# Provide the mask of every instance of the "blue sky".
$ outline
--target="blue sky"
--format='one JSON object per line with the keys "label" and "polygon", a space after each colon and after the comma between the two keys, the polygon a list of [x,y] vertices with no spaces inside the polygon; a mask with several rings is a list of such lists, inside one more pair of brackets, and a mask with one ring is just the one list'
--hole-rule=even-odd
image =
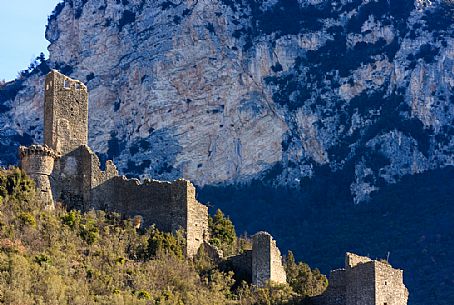
{"label": "blue sky", "polygon": [[62,0],[0,0],[0,80],[11,80],[15,78],[20,70],[26,69],[35,57],[36,57],[42,52],[48,57],[47,47],[49,43],[45,38],[45,27],[47,23],[47,17],[50,15],[54,8]]}

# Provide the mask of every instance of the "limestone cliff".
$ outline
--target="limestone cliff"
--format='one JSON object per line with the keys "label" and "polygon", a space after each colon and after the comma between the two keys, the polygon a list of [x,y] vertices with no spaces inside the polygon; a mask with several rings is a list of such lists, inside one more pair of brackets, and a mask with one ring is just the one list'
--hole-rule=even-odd
{"label": "limestone cliff", "polygon": [[[454,164],[454,98],[451,91],[454,84],[454,46],[451,5],[448,1],[272,0],[263,1],[245,0],[66,0],[58,5],[49,19],[46,36],[50,43],[48,65],[87,83],[90,93],[90,145],[103,158],[113,158],[123,173],[139,176],[145,174],[162,179],[188,178],[201,186],[222,182],[235,183],[263,177],[273,184],[304,188],[304,181],[316,175],[319,168],[326,168],[331,172],[346,171],[352,197],[356,203],[367,200],[371,192],[404,176]],[[16,161],[17,145],[42,141],[43,74],[36,70],[31,75],[3,87],[0,99],[0,165]]]}

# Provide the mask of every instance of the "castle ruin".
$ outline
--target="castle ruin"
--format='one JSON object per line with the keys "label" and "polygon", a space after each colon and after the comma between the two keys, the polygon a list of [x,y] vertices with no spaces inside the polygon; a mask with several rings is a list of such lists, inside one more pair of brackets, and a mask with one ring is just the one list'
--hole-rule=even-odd
{"label": "castle ruin", "polygon": [[[78,80],[74,80],[52,69],[45,79],[44,126],[44,145],[33,145],[19,148],[21,167],[35,182],[39,197],[51,207],[56,200],[63,203],[68,207],[82,210],[97,209],[114,211],[135,219],[135,227],[154,225],[163,232],[174,232],[182,228],[186,235],[185,255],[192,258],[204,244],[213,255],[222,260],[222,254],[209,244],[208,219],[208,207],[196,201],[195,189],[191,182],[181,179],[171,182],[146,179],[142,182],[136,179],[131,179],[121,176],[111,160],[107,161],[103,171],[98,156],[88,147],[88,92],[86,86]],[[407,305],[408,292],[403,283],[403,271],[394,269],[389,264],[347,253],[345,269],[331,271],[328,289],[324,294],[313,299],[319,305]],[[286,283],[286,276],[280,252],[271,235],[265,232],[259,232],[252,237],[252,249],[238,255],[224,259],[238,274],[243,274],[245,279],[254,285],[262,287],[268,282]]]}
{"label": "castle ruin", "polygon": [[388,262],[373,260],[367,257],[359,256],[352,253],[346,253],[345,264],[345,269],[332,270],[329,277],[329,284],[328,288],[321,296],[314,298],[315,305],[406,305],[408,300],[408,291],[403,282],[403,271],[398,269],[394,269]]}
{"label": "castle ruin", "polygon": [[190,182],[182,179],[171,182],[166,182],[146,179],[142,182],[119,175],[115,165],[110,160],[105,163],[105,171],[101,171],[99,158],[88,146],[88,93],[85,85],[53,70],[45,78],[44,124],[44,145],[35,145],[19,148],[22,169],[34,179],[41,198],[50,205],[59,200],[69,207],[82,210],[97,209],[111,210],[130,217],[142,216],[144,226],[156,225],[158,229],[167,232],[173,232],[182,228],[186,234],[186,256],[193,257],[203,242],[208,240],[208,207],[198,202],[195,197],[195,188]]}

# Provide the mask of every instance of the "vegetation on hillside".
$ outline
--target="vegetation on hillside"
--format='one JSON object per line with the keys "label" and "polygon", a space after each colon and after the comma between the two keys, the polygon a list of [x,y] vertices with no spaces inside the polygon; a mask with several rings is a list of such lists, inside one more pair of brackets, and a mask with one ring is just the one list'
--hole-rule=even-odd
{"label": "vegetation on hillside", "polygon": [[237,248],[237,238],[234,226],[231,220],[227,217],[224,214],[219,208],[213,217],[209,216],[209,220],[210,238],[209,242],[223,251],[224,255],[230,255],[236,252]]}
{"label": "vegetation on hillside", "polygon": [[[0,170],[0,304],[155,304],[299,304],[303,297],[319,291],[320,281],[304,277],[312,272],[304,264],[296,264],[292,258],[287,264],[290,275],[290,285],[275,285],[271,283],[266,287],[258,289],[243,282],[235,284],[233,272],[221,272],[202,250],[192,261],[183,257],[184,232],[164,233],[153,227],[141,230],[135,230],[132,219],[124,219],[118,214],[101,211],[91,211],[84,213],[74,210],[68,211],[58,204],[55,210],[46,210],[45,205],[35,198],[34,182],[18,169]],[[213,238],[220,248],[229,251],[237,251],[239,243],[232,223],[220,211],[209,221]],[[326,283],[326,277],[319,275],[321,284]]]}

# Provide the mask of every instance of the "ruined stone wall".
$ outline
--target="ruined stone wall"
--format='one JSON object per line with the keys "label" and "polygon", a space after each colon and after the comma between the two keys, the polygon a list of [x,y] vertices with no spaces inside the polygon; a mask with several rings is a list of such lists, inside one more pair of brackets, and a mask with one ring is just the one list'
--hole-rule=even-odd
{"label": "ruined stone wall", "polygon": [[251,283],[252,281],[252,250],[247,250],[240,254],[229,257],[221,264],[221,269],[225,271],[233,271],[235,275],[235,280],[239,282],[244,281]]}
{"label": "ruined stone wall", "polygon": [[164,182],[146,179],[143,183],[136,179],[127,179],[124,177],[116,177],[111,180],[113,182],[111,191],[114,196],[115,200],[110,206],[113,210],[123,213],[130,216],[141,215],[145,226],[149,226],[155,224],[158,229],[169,232],[175,231],[181,228],[186,229],[186,209],[183,200],[178,200],[185,197],[184,192],[176,193],[177,189],[169,182]]}
{"label": "ruined stone wall", "polygon": [[64,154],[68,153],[82,145],[88,144],[88,94],[86,86],[81,82],[70,78],[54,70],[53,70],[46,76],[45,85],[44,127],[44,143],[53,149]]}
{"label": "ruined stone wall", "polygon": [[282,257],[279,250],[276,245],[276,244],[271,235],[265,232],[259,232],[252,237],[253,246],[252,249],[252,284],[259,286],[264,286],[269,281],[277,283],[286,283],[286,274],[282,262]]}
{"label": "ruined stone wall", "polygon": [[70,208],[84,210],[89,209],[89,200],[87,202],[86,191],[89,186],[89,180],[91,173],[86,161],[87,150],[85,146],[79,146],[79,148],[75,149],[68,153],[62,156],[60,160],[55,164],[55,168],[51,176],[54,182],[55,180],[54,187],[57,200],[62,202]]}
{"label": "ruined stone wall", "polygon": [[112,203],[116,201],[113,183],[111,180],[119,175],[118,171],[111,160],[106,161],[104,171],[101,170],[99,158],[97,156],[87,145],[84,149],[83,159],[84,167],[84,172],[90,173],[85,180],[84,197],[86,201],[90,203],[90,208],[97,209],[107,210]]}
{"label": "ruined stone wall", "polygon": [[186,228],[187,240],[187,256],[193,256],[197,253],[198,249],[203,242],[209,240],[208,219],[208,207],[198,202],[195,197],[196,193],[195,187],[193,186],[191,182],[184,180],[178,180],[186,184],[182,187],[186,189],[187,215],[187,224]]}
{"label": "ruined stone wall", "polygon": [[364,305],[368,304],[372,305],[375,304],[375,263],[372,261],[363,263],[359,263],[353,268],[346,268],[346,283],[347,281],[346,290],[346,305]]}
{"label": "ruined stone wall", "polygon": [[370,262],[373,261],[369,258],[364,256],[360,256],[356,254],[348,252],[347,251],[345,258],[345,268],[347,269],[352,268],[358,265],[359,264]]}
{"label": "ruined stone wall", "polygon": [[384,262],[375,261],[375,277],[376,305],[406,305],[408,300],[408,291],[405,286],[403,282],[403,271],[401,270],[392,268],[390,265]]}
{"label": "ruined stone wall", "polygon": [[408,297],[408,291],[403,282],[403,270],[395,269],[388,263],[374,260],[351,253],[346,253],[345,264],[345,269],[341,269],[332,271],[329,278],[329,284],[327,289],[323,295],[311,299],[315,305],[407,305]]}
{"label": "ruined stone wall", "polygon": [[329,280],[329,284],[326,291],[320,296],[314,297],[312,300],[314,305],[346,305],[346,269],[338,269],[330,272]]}
{"label": "ruined stone wall", "polygon": [[198,202],[195,198],[195,188],[189,181],[179,180],[172,182],[164,182],[146,179],[142,183],[135,179],[128,179],[120,177],[112,161],[107,161],[105,170],[101,171],[99,159],[88,146],[82,145],[64,155],[56,165],[52,175],[56,182],[57,196],[58,200],[64,202],[68,207],[82,210],[97,209],[112,210],[131,217],[138,215],[142,216],[144,226],[156,225],[158,229],[168,232],[174,232],[179,229],[185,230],[187,239],[186,254],[191,257],[196,254],[198,249],[203,242],[208,239],[208,208]]}
{"label": "ruined stone wall", "polygon": [[[195,200],[195,188],[190,182],[182,179],[171,182],[167,182],[145,179],[141,184],[140,180],[116,176],[116,169],[112,166],[108,165],[105,172],[98,171],[92,178],[93,186],[90,193],[90,200],[93,207],[112,210],[133,217],[139,214],[143,219],[143,226],[155,225],[158,229],[168,232],[174,232],[181,228],[186,231],[187,246],[185,250],[188,257],[196,254],[199,247],[208,237],[208,208]],[[96,166],[96,159],[91,163]],[[111,174],[115,176],[110,178]]]}

